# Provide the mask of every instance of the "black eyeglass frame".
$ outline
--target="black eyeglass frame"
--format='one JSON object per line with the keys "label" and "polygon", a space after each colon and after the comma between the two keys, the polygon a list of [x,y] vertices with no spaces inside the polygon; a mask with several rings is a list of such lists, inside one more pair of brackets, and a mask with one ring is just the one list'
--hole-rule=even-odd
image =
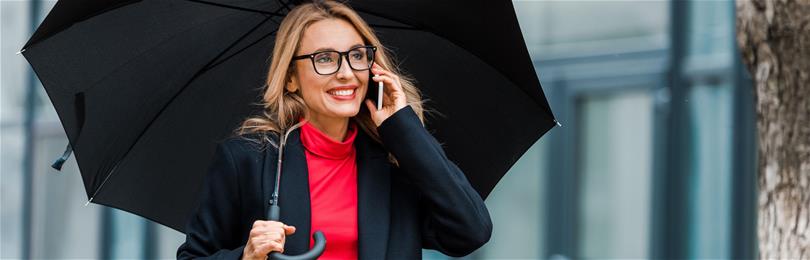
{"label": "black eyeglass frame", "polygon": [[[374,57],[376,53],[377,47],[370,45],[366,45],[364,46],[358,46],[350,49],[344,52],[334,51],[331,50],[327,51],[321,51],[303,55],[295,56],[291,59],[294,61],[302,59],[309,58],[315,72],[320,75],[330,75],[335,73],[339,71],[342,64],[342,60],[344,56],[348,61],[348,54],[353,51],[360,48],[371,48],[372,52],[371,58],[368,68],[357,69],[352,66],[350,61],[348,63],[349,67],[354,70],[358,71],[369,70],[373,65],[374,61]],[[334,72],[326,74],[319,72],[315,64],[314,57],[319,54],[329,52],[336,52],[340,55],[338,55],[337,67]]]}

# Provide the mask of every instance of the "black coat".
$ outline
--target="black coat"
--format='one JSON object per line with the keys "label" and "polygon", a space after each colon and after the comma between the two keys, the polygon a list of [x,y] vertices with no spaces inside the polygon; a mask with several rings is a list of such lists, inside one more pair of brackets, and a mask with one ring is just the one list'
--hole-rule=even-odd
{"label": "black coat", "polygon": [[[440,145],[425,129],[409,105],[387,119],[377,128],[385,147],[375,142],[361,130],[356,139],[358,181],[358,254],[360,259],[421,259],[421,248],[435,249],[450,256],[465,256],[487,242],[491,236],[492,226],[489,214],[481,197],[470,185],[462,171],[448,159]],[[263,154],[256,143],[240,137],[232,137],[219,144],[203,188],[200,205],[186,226],[186,241],[178,248],[177,257],[182,259],[204,257],[240,259],[254,220],[264,220],[272,188],[275,181],[274,176],[262,176]],[[281,210],[280,222],[297,227],[296,233],[286,238],[285,254],[301,254],[309,249],[310,215],[310,200],[306,160],[298,129],[291,132],[286,145],[279,199]],[[386,159],[388,150],[398,159],[399,168]],[[277,149],[268,146],[273,155],[271,169],[276,169]]]}

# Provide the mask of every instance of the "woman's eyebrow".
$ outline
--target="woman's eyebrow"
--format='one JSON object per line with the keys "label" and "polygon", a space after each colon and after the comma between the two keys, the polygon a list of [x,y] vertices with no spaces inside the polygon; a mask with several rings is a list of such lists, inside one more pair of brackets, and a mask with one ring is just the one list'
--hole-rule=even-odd
{"label": "woman's eyebrow", "polygon": [[[314,52],[329,51],[337,51],[333,48],[329,47],[323,47],[314,51]],[[360,47],[364,45],[361,44],[356,44],[348,48],[351,49],[356,47]]]}

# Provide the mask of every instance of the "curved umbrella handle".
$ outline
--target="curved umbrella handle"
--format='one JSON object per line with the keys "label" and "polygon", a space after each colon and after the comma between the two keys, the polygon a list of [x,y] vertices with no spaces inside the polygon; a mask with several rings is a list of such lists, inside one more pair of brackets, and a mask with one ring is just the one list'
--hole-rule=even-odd
{"label": "curved umbrella handle", "polygon": [[323,252],[325,248],[326,244],[326,240],[324,235],[321,231],[316,231],[313,235],[314,243],[314,247],[307,252],[300,255],[291,256],[285,255],[281,253],[275,252],[269,254],[269,259],[282,260],[294,260],[317,259]]}
{"label": "curved umbrella handle", "polygon": [[[326,240],[324,235],[322,231],[317,231],[313,233],[314,245],[312,249],[305,253],[298,255],[293,256],[291,255],[286,255],[277,252],[273,252],[268,255],[270,260],[306,260],[310,259],[314,260],[321,256],[325,248],[326,244]],[[277,221],[280,219],[280,207],[277,205],[271,205],[268,211],[268,215],[270,220]]]}

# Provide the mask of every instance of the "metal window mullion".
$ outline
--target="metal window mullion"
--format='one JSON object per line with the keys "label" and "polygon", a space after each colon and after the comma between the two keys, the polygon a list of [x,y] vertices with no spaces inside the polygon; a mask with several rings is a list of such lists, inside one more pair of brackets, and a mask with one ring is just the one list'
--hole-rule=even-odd
{"label": "metal window mullion", "polygon": [[[754,101],[754,91],[751,80],[742,61],[736,41],[731,41],[732,56],[733,106],[732,156],[731,193],[731,215],[729,257],[733,259],[753,259],[757,257],[757,199],[758,195],[757,188],[757,172],[756,116]],[[736,14],[736,6],[732,0],[726,7],[731,9],[732,14]],[[730,33],[735,34],[736,30],[736,23],[731,22],[732,29]],[[731,39],[736,39],[736,35],[732,35]]]}
{"label": "metal window mullion", "polygon": [[656,120],[656,159],[654,166],[656,170],[654,180],[653,218],[652,257],[657,259],[688,258],[689,252],[688,242],[691,210],[689,206],[689,193],[688,184],[692,174],[692,165],[688,157],[692,140],[692,136],[687,104],[683,101],[688,96],[689,87],[683,73],[684,59],[688,42],[687,26],[689,17],[688,2],[679,0],[670,0],[670,30],[669,75],[668,84],[658,91],[666,96],[665,101],[659,106],[659,113],[656,117],[663,117],[663,120]]}

